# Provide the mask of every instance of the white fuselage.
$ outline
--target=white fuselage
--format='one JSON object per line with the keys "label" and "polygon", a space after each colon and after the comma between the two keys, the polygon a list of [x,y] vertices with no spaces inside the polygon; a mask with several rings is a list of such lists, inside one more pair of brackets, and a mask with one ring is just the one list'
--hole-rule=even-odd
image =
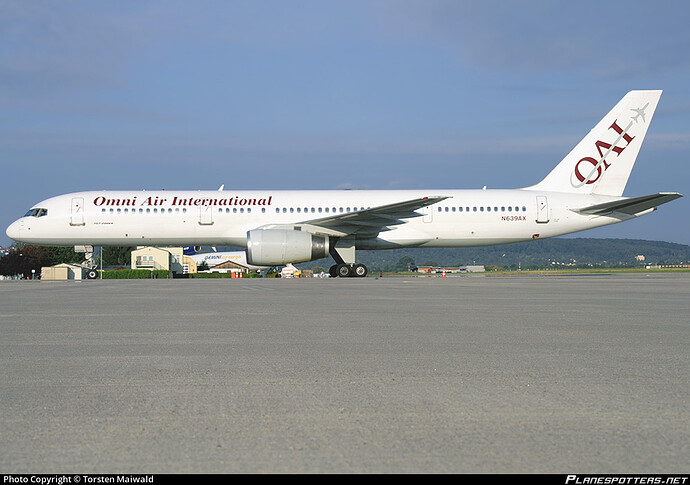
{"label": "white fuselage", "polygon": [[507,190],[437,190],[241,191],[97,191],[73,193],[50,198],[35,205],[34,209],[45,209],[44,213],[25,216],[14,222],[7,230],[8,236],[20,242],[48,245],[140,246],[151,245],[226,245],[246,247],[247,231],[266,226],[295,224],[421,197],[444,196],[449,198],[418,211],[422,216],[407,219],[406,223],[392,226],[374,238],[356,240],[356,249],[382,249],[400,247],[457,247],[502,244],[551,237],[615,223],[635,216],[610,217],[579,214],[570,210],[623,198],[618,197],[535,191],[524,189]]}

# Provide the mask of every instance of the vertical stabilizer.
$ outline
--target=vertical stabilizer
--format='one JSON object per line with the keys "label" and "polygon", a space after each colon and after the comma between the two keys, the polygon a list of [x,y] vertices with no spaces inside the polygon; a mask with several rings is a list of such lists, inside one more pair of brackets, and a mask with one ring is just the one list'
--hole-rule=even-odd
{"label": "vertical stabilizer", "polygon": [[527,189],[534,190],[617,196],[622,195],[662,92],[658,90],[642,90],[629,92],[540,183]]}

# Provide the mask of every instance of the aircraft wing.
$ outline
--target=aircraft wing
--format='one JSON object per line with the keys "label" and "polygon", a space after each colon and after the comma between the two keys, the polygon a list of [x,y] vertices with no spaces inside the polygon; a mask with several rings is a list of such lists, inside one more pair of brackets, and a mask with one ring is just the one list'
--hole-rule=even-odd
{"label": "aircraft wing", "polygon": [[613,213],[620,213],[630,215],[634,215],[640,213],[676,199],[683,196],[678,193],[665,192],[645,196],[630,198],[589,206],[572,210],[580,214],[605,215]]}
{"label": "aircraft wing", "polygon": [[298,224],[304,230],[316,233],[322,233],[334,236],[341,237],[352,235],[369,236],[374,236],[380,232],[390,230],[390,226],[403,224],[406,219],[422,216],[417,210],[434,204],[448,198],[444,196],[436,196],[434,197],[424,197],[391,204],[384,205],[318,219],[308,220]]}

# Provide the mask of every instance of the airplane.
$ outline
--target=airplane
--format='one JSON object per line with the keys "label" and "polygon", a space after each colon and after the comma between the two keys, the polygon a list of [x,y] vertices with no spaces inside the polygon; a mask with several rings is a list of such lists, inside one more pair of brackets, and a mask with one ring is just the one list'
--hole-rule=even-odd
{"label": "airplane", "polygon": [[251,270],[258,270],[269,269],[271,266],[257,266],[249,264],[246,259],[246,251],[215,252],[217,251],[203,253],[197,252],[197,248],[190,246],[183,248],[183,254],[195,261],[196,265],[206,262],[209,268],[213,267],[226,262],[231,261],[246,267]]}
{"label": "airplane", "polygon": [[630,109],[637,114],[631,118],[634,122],[637,122],[638,118],[642,116],[642,121],[645,122],[645,111],[648,105],[648,102],[644,107],[640,108],[634,108]]}
{"label": "airplane", "polygon": [[[246,248],[248,264],[262,266],[272,266],[316,260],[330,256],[336,262],[328,270],[333,277],[365,277],[368,267],[356,261],[356,251],[408,247],[461,247],[506,244],[554,237],[629,220],[655,211],[658,206],[683,196],[673,191],[635,197],[622,197],[623,192],[662,92],[658,90],[638,90],[627,93],[595,127],[537,184],[519,189],[419,190],[280,190],[226,191],[222,185],[218,191],[86,191],[57,196],[39,202],[5,230],[9,238],[25,243],[44,245],[142,246],[169,245],[187,246],[224,245]],[[638,123],[640,112],[646,111],[648,119]]]}

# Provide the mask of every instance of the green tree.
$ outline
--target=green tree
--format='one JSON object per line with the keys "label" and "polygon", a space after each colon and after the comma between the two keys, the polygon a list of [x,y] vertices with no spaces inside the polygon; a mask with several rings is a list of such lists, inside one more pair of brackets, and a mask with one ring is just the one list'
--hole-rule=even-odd
{"label": "green tree", "polygon": [[75,252],[73,247],[46,247],[49,253],[52,260],[52,264],[69,263],[82,263],[85,259],[84,253],[79,253]]}
{"label": "green tree", "polygon": [[103,247],[102,257],[102,261],[104,265],[116,266],[129,265],[131,261],[131,253],[134,248],[132,247]]}
{"label": "green tree", "polygon": [[49,266],[53,264],[53,260],[47,247],[35,246],[24,246],[11,249],[9,253],[0,260],[0,274],[10,276],[23,274],[25,278],[33,275],[40,276],[42,266]]}
{"label": "green tree", "polygon": [[416,266],[413,258],[407,255],[405,255],[399,259],[395,269],[398,271],[409,271]]}

